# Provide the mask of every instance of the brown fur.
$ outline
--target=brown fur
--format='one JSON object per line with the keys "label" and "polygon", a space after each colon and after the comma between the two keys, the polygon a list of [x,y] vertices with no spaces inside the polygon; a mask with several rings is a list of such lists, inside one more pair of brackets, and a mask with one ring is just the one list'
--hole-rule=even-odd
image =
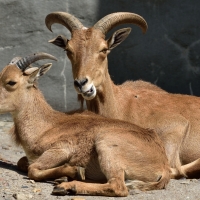
{"label": "brown fur", "polygon": [[[79,29],[73,31],[71,39],[66,42],[64,37],[60,40],[65,41],[66,49],[70,46],[71,50],[67,54],[72,64],[73,75],[75,82],[75,88],[79,95],[79,100],[81,95],[85,98],[87,107],[91,111],[109,118],[113,118],[127,121],[138,125],[144,128],[150,128],[155,130],[159,135],[164,144],[167,156],[171,165],[173,173],[172,178],[189,177],[200,178],[200,150],[198,142],[200,139],[200,125],[199,121],[200,115],[200,97],[176,94],[171,94],[152,84],[142,81],[128,81],[121,85],[115,85],[112,81],[109,74],[107,56],[115,43],[116,31],[110,39],[106,41],[104,36],[100,30],[90,28],[91,33],[90,37],[87,41],[79,39],[86,37],[86,30]],[[58,38],[56,38],[50,42],[57,45]],[[87,81],[83,85],[83,79]],[[80,87],[77,83],[81,83]]]}
{"label": "brown fur", "polygon": [[[28,173],[29,178],[39,181],[51,178],[59,178],[65,175],[74,179],[80,166],[85,168],[85,178],[97,183],[86,183],[78,181],[64,182],[54,188],[53,194],[67,194],[71,192],[78,194],[82,194],[112,196],[128,196],[128,187],[144,190],[159,189],[165,188],[170,178],[170,170],[167,158],[160,140],[156,133],[152,130],[144,129],[130,123],[112,119],[105,118],[90,112],[76,113],[70,115],[53,110],[47,103],[39,90],[31,80],[35,77],[40,74],[39,69],[27,75],[25,70],[24,74],[14,65],[9,65],[0,73],[0,113],[10,112],[13,116],[14,124],[13,134],[16,142],[22,146],[26,154],[25,158],[20,159],[18,163],[24,166],[29,162]],[[9,81],[16,82],[13,86],[9,85]],[[132,180],[126,185],[124,180]],[[101,185],[97,182],[105,182]]]}

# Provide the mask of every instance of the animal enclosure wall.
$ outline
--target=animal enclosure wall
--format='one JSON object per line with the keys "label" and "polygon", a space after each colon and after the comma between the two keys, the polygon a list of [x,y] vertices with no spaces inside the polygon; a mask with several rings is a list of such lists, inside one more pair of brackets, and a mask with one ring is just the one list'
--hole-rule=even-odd
{"label": "animal enclosure wall", "polygon": [[122,27],[132,27],[132,32],[126,40],[110,53],[109,58],[109,71],[115,83],[121,83],[127,80],[135,80],[142,79],[156,84],[169,92],[189,94],[200,96],[200,25],[198,22],[200,18],[200,1],[196,0],[185,1],[181,0],[109,0],[105,1],[95,0],[61,0],[57,1],[53,0],[46,0],[42,1],[36,0],[29,1],[23,0],[0,0],[0,24],[1,28],[0,35],[0,50],[1,70],[14,56],[25,56],[30,53],[42,51],[50,53],[58,58],[58,62],[53,62],[53,66],[50,72],[42,79],[39,82],[40,87],[49,103],[56,109],[64,111],[71,110],[79,107],[79,103],[77,102],[76,93],[73,87],[73,81],[71,73],[71,65],[65,53],[59,48],[47,42],[59,34],[65,35],[70,39],[70,32],[61,25],[53,25],[52,29],[53,33],[49,32],[46,27],[44,21],[46,15],[54,11],[65,11],[75,15],[85,26],[90,27],[99,19],[109,13],[121,11],[134,12],[144,17],[148,24],[148,31],[144,36],[140,29],[133,25],[120,26],[112,30],[108,37],[113,31]]}

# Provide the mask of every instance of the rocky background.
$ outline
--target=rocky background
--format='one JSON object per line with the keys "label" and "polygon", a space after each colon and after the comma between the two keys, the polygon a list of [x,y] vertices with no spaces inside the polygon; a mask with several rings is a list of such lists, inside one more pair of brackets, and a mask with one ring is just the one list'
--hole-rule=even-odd
{"label": "rocky background", "polygon": [[[58,62],[53,62],[53,67],[47,75],[40,80],[40,86],[47,100],[54,108],[64,111],[68,111],[79,107],[79,103],[77,102],[76,93],[73,87],[73,82],[71,72],[71,65],[65,53],[59,48],[47,42],[59,34],[63,34],[70,38],[70,34],[68,30],[60,25],[53,25],[53,33],[47,30],[44,21],[46,15],[54,11],[65,11],[75,15],[86,26],[92,26],[97,20],[110,13],[120,11],[134,12],[143,16],[146,20],[149,27],[147,32],[144,36],[140,29],[133,25],[124,25],[132,27],[132,32],[126,40],[110,53],[109,58],[109,70],[113,80],[118,84],[128,80],[135,80],[142,79],[153,83],[170,92],[196,95],[200,95],[200,29],[200,25],[198,21],[200,18],[200,1],[194,0],[187,1],[175,0],[108,0],[104,1],[96,0],[61,0],[57,1],[53,0],[45,0],[41,1],[37,0],[28,1],[24,0],[0,0],[0,61],[1,59],[0,70],[15,56],[25,56],[33,52],[43,51],[54,55],[58,58]],[[108,36],[115,30],[121,28],[122,26],[111,31]]]}

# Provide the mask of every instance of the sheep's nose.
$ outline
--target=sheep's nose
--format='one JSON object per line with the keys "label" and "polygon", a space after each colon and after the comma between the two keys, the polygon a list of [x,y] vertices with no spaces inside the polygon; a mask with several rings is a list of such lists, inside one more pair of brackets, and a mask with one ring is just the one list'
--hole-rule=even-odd
{"label": "sheep's nose", "polygon": [[85,78],[81,80],[76,79],[74,82],[74,85],[80,89],[89,81],[87,80],[89,79]]}

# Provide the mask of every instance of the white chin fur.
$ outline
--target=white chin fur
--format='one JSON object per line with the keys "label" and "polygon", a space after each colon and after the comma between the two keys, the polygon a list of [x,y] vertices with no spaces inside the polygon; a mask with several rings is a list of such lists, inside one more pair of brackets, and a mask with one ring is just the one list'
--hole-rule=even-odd
{"label": "white chin fur", "polygon": [[94,85],[92,87],[92,92],[88,92],[90,91],[83,93],[81,93],[84,99],[87,100],[93,100],[91,99],[95,98],[96,94],[96,89]]}

